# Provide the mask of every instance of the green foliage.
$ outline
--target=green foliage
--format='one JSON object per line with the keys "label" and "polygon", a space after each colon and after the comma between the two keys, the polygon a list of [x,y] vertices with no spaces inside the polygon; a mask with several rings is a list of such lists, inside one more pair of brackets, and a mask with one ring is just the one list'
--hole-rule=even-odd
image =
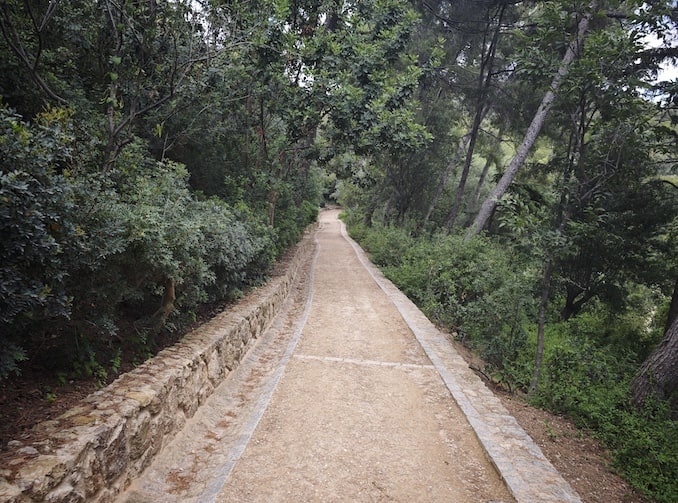
{"label": "green foliage", "polygon": [[[0,246],[0,331],[6,338],[16,330],[21,330],[38,321],[58,317],[66,320],[71,314],[71,300],[65,288],[68,254],[73,253],[82,241],[79,230],[70,217],[75,210],[72,198],[72,188],[62,172],[69,155],[69,138],[57,128],[30,126],[3,106],[0,110],[0,155],[3,159],[0,175],[0,232],[3,237]],[[17,341],[4,340],[3,345],[3,365],[0,374],[7,375],[6,369],[14,369],[12,362],[22,359],[23,354]]]}
{"label": "green foliage", "polygon": [[307,45],[309,63],[313,61],[314,77],[320,90],[324,91],[330,124],[326,132],[336,145],[349,144],[362,154],[386,151],[413,151],[429,142],[432,137],[415,118],[416,102],[411,98],[422,74],[421,70],[407,54],[407,44],[417,24],[417,15],[406,3],[391,1],[360,1],[341,13],[341,30],[326,31]]}
{"label": "green foliage", "polygon": [[396,267],[400,265],[406,252],[412,245],[414,241],[406,230],[398,228],[394,226],[372,228],[370,231],[365,233],[361,240],[361,244],[370,254],[371,260],[377,265],[385,267]]}
{"label": "green foliage", "polygon": [[458,338],[475,347],[495,371],[512,374],[511,370],[526,342],[527,334],[523,328],[535,308],[530,293],[534,278],[501,246],[484,237],[478,237],[467,241],[458,235],[413,239],[403,229],[374,227],[369,229],[359,225],[350,225],[351,235],[360,242],[371,255],[372,260],[383,267],[386,275],[434,321],[457,333]]}
{"label": "green foliage", "polygon": [[678,495],[678,454],[674,448],[678,439],[676,424],[666,406],[649,405],[646,411],[638,412],[628,404],[630,372],[632,368],[627,361],[620,362],[608,348],[595,348],[590,342],[578,342],[554,348],[545,369],[545,382],[539,393],[537,403],[559,413],[565,414],[575,420],[580,426],[590,430],[612,451],[614,467],[621,473],[637,488],[658,501],[667,503],[675,500]]}
{"label": "green foliage", "polygon": [[678,455],[675,448],[678,443],[678,429],[665,405],[648,404],[646,410],[640,413],[630,410],[626,410],[620,413],[619,421],[611,425],[604,435],[604,440],[614,448],[614,466],[636,487],[659,502],[668,503],[678,500]]}
{"label": "green foliage", "polygon": [[610,419],[600,415],[615,410],[623,400],[628,386],[628,372],[633,368],[628,358],[612,353],[609,348],[601,348],[584,335],[580,335],[568,337],[558,334],[559,343],[551,339],[548,345],[549,349],[545,359],[543,378],[540,384],[538,402],[556,412],[570,415],[577,418],[587,428],[598,429]]}
{"label": "green foliage", "polygon": [[426,313],[435,320],[456,332],[459,338],[477,348],[490,365],[497,369],[504,369],[516,359],[517,353],[524,345],[526,337],[523,327],[533,307],[530,293],[533,278],[520,269],[520,264],[502,248],[483,237],[465,241],[459,234],[417,243],[404,257],[402,266],[387,273],[409,294],[419,299]]}
{"label": "green foliage", "polygon": [[[98,4],[61,4],[48,7],[40,2],[9,2],[3,12],[0,45],[0,94],[18,113],[2,108],[0,211],[3,239],[0,249],[0,326],[2,337],[3,376],[15,371],[24,349],[54,351],[78,345],[72,359],[85,370],[119,343],[145,353],[154,346],[158,319],[170,330],[194,316],[201,303],[236,298],[250,285],[263,281],[274,258],[286,250],[316,218],[323,190],[337,179],[322,175],[316,165],[318,131],[346,113],[358,128],[331,133],[337,138],[366,149],[413,148],[427,135],[413,119],[414,104],[408,101],[421,74],[416,64],[401,55],[417,18],[409,8],[396,2],[360,2],[344,10],[331,3],[197,4],[185,1],[163,4],[121,4],[106,0]],[[350,149],[351,145],[334,143],[332,150]],[[346,100],[340,103],[336,96],[346,90]]]}
{"label": "green foliage", "polygon": [[90,347],[85,351],[81,358],[76,359],[73,363],[73,367],[76,374],[85,377],[92,377],[96,379],[98,388],[100,388],[104,386],[108,378],[108,372],[104,366],[99,362],[94,351]]}
{"label": "green foliage", "polygon": [[[109,374],[97,355],[102,351],[110,352],[113,336],[119,333],[122,324],[151,318],[157,310],[169,279],[177,289],[173,306],[179,313],[189,311],[204,302],[213,302],[235,297],[242,289],[262,280],[275,256],[274,232],[243,210],[236,212],[218,198],[199,200],[189,191],[186,168],[170,161],[156,162],[146,156],[143,142],[133,142],[117,158],[110,173],[84,174],[78,157],[70,154],[71,135],[64,128],[64,115],[55,110],[40,117],[40,125],[30,125],[6,108],[1,109],[0,149],[5,162],[0,173],[0,223],[4,238],[0,245],[0,288],[1,376],[6,377],[26,355],[22,348],[42,346],[58,352],[72,344],[81,349],[53,361],[62,366],[72,362],[77,373],[105,382]],[[311,210],[305,205],[299,225],[309,222]],[[153,334],[148,334],[143,345],[151,343]]]}
{"label": "green foliage", "polygon": [[2,338],[0,338],[0,380],[7,378],[13,373],[19,373],[19,368],[17,364],[28,359],[24,349],[9,341]]}
{"label": "green foliage", "polygon": [[[670,418],[670,412],[665,404],[649,404],[644,411],[637,411],[629,405],[629,384],[638,365],[636,340],[647,327],[634,327],[629,323],[633,314],[614,317],[603,308],[588,310],[566,322],[549,325],[546,337],[545,359],[541,382],[534,400],[536,404],[574,419],[578,425],[591,431],[612,451],[614,465],[633,485],[658,501],[665,502],[674,501],[678,492],[678,454],[675,449],[677,438],[676,422]],[[526,354],[528,360],[532,357]]]}
{"label": "green foliage", "polygon": [[[145,164],[128,159],[138,166],[118,181],[122,205],[119,217],[125,231],[126,249],[119,259],[129,270],[127,274],[130,280],[143,283],[146,294],[152,296],[168,278],[174,280],[180,293],[179,305],[190,309],[199,303],[225,299],[233,291],[243,288],[252,280],[249,274],[259,274],[266,269],[266,250],[270,245],[270,235],[264,227],[257,228],[259,235],[254,234],[248,224],[237,217],[224,202],[214,198],[201,201],[195,199],[188,188],[186,168],[173,162]],[[253,262],[262,267],[262,271],[253,271],[250,267]]]}

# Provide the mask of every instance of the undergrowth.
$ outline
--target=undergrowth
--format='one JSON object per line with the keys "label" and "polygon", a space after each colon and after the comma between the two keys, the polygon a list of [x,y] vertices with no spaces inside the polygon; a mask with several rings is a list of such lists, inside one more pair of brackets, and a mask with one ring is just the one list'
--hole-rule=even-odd
{"label": "undergrowth", "polygon": [[[455,335],[457,339],[477,352],[487,363],[486,372],[509,389],[526,392],[533,372],[536,341],[537,300],[539,291],[539,266],[514,255],[499,243],[483,236],[465,240],[462,235],[413,237],[405,230],[393,227],[366,227],[362,221],[345,216],[351,236],[358,241],[388,278],[416,303],[430,319]],[[667,407],[655,402],[640,412],[630,405],[630,381],[658,335],[647,331],[646,320],[637,309],[619,313],[599,303],[592,303],[593,307],[566,321],[559,321],[554,313],[547,324],[546,345],[541,380],[532,400],[533,404],[568,417],[603,443],[612,453],[614,469],[640,491],[661,503],[678,502],[678,427]]]}

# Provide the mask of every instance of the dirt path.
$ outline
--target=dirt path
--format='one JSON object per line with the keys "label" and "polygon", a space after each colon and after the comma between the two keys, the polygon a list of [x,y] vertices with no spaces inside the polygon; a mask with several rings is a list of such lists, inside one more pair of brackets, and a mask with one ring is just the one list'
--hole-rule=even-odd
{"label": "dirt path", "polygon": [[327,501],[426,501],[465,502],[514,501],[484,453],[468,421],[394,305],[374,281],[341,233],[336,210],[321,213],[317,258],[288,305],[285,315],[261,338],[236,371],[224,382],[186,427],[121,498],[121,502],[160,501],[240,502]]}

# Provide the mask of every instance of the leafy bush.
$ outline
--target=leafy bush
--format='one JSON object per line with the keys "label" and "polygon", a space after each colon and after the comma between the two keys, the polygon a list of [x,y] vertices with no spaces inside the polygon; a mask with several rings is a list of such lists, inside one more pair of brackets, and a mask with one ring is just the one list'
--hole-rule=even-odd
{"label": "leafy bush", "polygon": [[527,340],[523,326],[534,308],[531,293],[533,279],[502,247],[483,237],[466,240],[460,235],[440,236],[431,239],[410,237],[404,230],[392,227],[379,227],[367,228],[359,222],[350,224],[350,233],[370,253],[373,261],[384,268],[384,273],[434,321],[456,332],[461,339],[477,348],[494,370],[508,372]]}
{"label": "leafy bush", "polygon": [[678,431],[667,407],[649,403],[645,411],[637,412],[629,403],[629,384],[637,367],[636,355],[624,344],[618,344],[621,336],[623,341],[632,335],[619,335],[630,328],[626,316],[611,317],[604,309],[593,308],[566,322],[552,324],[548,331],[542,380],[534,400],[536,404],[574,419],[578,425],[591,431],[612,451],[614,465],[633,485],[658,501],[664,502],[675,501],[678,495],[678,452],[674,449],[678,438]]}
{"label": "leafy bush", "polygon": [[310,201],[304,200],[301,205],[298,212],[297,223],[301,230],[305,229],[307,226],[312,224],[316,222],[318,217],[318,206]]}
{"label": "leafy bush", "polygon": [[678,501],[678,454],[675,449],[678,444],[678,428],[667,407],[649,404],[645,411],[640,413],[634,410],[622,409],[619,414],[619,421],[605,433],[603,440],[613,448],[615,468],[625,475],[631,484],[659,502],[666,503]]}
{"label": "leafy bush", "polygon": [[[43,360],[47,366],[70,365],[81,374],[103,376],[107,370],[97,362],[96,354],[102,349],[109,354],[112,344],[125,337],[137,338],[143,347],[152,343],[149,321],[158,312],[170,282],[177,295],[168,306],[176,312],[189,312],[201,304],[236,297],[243,288],[262,280],[277,253],[274,230],[257,222],[246,207],[235,210],[218,199],[199,200],[190,192],[186,167],[172,162],[158,162],[148,157],[146,145],[140,141],[131,142],[108,171],[92,171],[92,161],[70,150],[69,113],[62,110],[48,110],[31,125],[6,108],[0,108],[0,153],[4,161],[0,175],[0,301],[0,379],[17,370],[17,363],[26,357],[26,347],[54,356]],[[294,209],[294,228],[311,220],[310,206]],[[121,326],[136,325],[137,331],[121,333]]]}
{"label": "leafy bush", "polygon": [[361,244],[365,242],[365,237],[369,231],[363,220],[359,218],[357,213],[350,210],[343,210],[339,216],[346,224],[348,233],[352,239]]}
{"label": "leafy bush", "polygon": [[306,227],[317,219],[318,209],[317,205],[306,200],[302,201],[298,206],[295,202],[289,186],[287,190],[279,195],[276,204],[275,212],[274,227],[276,234],[276,244],[277,254],[281,253],[288,248],[298,242],[302,232]]}
{"label": "leafy bush", "polygon": [[589,340],[581,337],[572,337],[559,344],[551,345],[545,358],[542,381],[539,387],[537,402],[555,412],[566,414],[577,419],[580,425],[592,429],[601,429],[611,418],[600,415],[619,407],[625,400],[628,383],[628,372],[632,367],[628,361],[623,366],[621,357],[605,349],[598,347]]}
{"label": "leafy bush", "polygon": [[216,198],[212,198],[206,201],[195,203],[194,214],[198,220],[201,243],[201,252],[209,272],[202,283],[195,287],[204,289],[204,292],[196,293],[191,297],[208,302],[229,298],[238,290],[261,281],[275,258],[273,254],[273,234],[270,228],[263,226],[254,226],[243,216],[238,217],[224,202]]}
{"label": "leafy bush", "polygon": [[611,450],[614,467],[635,487],[660,502],[674,502],[678,496],[678,453],[675,448],[678,443],[678,429],[667,408],[650,404],[645,412],[637,412],[629,403],[629,384],[632,374],[623,372],[630,369],[628,362],[620,362],[608,348],[595,348],[592,344],[581,341],[574,346],[560,346],[554,350],[545,367],[545,381],[535,400],[537,404],[573,419],[578,425],[591,431]]}
{"label": "leafy bush", "polygon": [[368,230],[363,237],[361,243],[370,254],[371,261],[380,266],[396,266],[400,264],[403,256],[407,250],[411,247],[414,241],[406,231],[401,228],[389,226],[390,227],[375,227]]}
{"label": "leafy bush", "polygon": [[17,364],[26,359],[26,353],[22,348],[7,340],[0,339],[0,380],[8,377],[12,373],[18,373],[19,371]]}
{"label": "leafy bush", "polygon": [[70,138],[58,127],[30,126],[10,110],[0,106],[0,156],[3,160],[0,173],[0,300],[0,333],[4,340],[0,345],[0,377],[6,376],[9,371],[16,369],[15,362],[23,358],[22,339],[30,326],[52,318],[69,319],[71,312],[71,300],[65,285],[67,273],[67,257],[82,244],[81,232],[71,217],[75,211],[72,195],[73,188],[64,172],[70,153]]}
{"label": "leafy bush", "polygon": [[397,284],[402,284],[405,292],[419,300],[425,312],[439,323],[457,332],[458,337],[478,349],[487,362],[497,369],[503,369],[516,359],[517,353],[524,345],[526,337],[523,326],[532,307],[532,301],[530,297],[531,277],[517,270],[515,261],[504,250],[482,236],[466,241],[462,236],[454,235],[420,242],[406,253],[401,266],[387,272]]}

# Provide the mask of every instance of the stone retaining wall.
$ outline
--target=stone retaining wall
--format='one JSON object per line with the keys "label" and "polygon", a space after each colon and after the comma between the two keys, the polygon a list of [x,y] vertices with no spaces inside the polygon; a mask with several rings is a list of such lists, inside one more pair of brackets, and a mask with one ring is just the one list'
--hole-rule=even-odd
{"label": "stone retaining wall", "polygon": [[2,453],[0,471],[0,502],[20,503],[34,501],[59,502],[110,502],[138,475],[145,469],[160,450],[184,425],[219,384],[235,368],[252,343],[271,322],[286,299],[300,267],[310,259],[315,247],[311,229],[301,241],[287,267],[265,285],[251,292],[235,305],[184,337],[179,343],[162,351],[155,357],[85,399],[81,404],[59,417],[36,426],[28,441],[13,441],[9,443],[10,453]]}

